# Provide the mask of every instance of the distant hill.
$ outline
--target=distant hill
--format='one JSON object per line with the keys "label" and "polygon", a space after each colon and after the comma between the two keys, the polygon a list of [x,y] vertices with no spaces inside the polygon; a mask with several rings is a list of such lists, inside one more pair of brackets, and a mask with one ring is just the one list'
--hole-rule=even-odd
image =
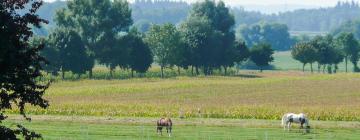
{"label": "distant hill", "polygon": [[[258,12],[248,11],[243,8],[232,8],[232,12],[235,16],[237,25],[244,24],[253,24],[260,21],[275,22],[286,24],[291,31],[325,32],[329,32],[331,29],[335,28],[348,21],[356,19],[360,17],[360,8],[358,3],[352,2],[339,2],[335,7],[325,8],[296,10],[277,14],[265,14]],[[168,22],[176,24],[186,18],[192,6],[182,1],[156,0],[155,2],[148,0],[136,0],[131,5],[133,12],[133,17],[135,25],[142,29],[141,30],[145,31],[151,23],[159,24]],[[53,18],[57,9],[66,7],[66,2],[62,1],[57,1],[50,3],[45,3],[38,12],[40,16],[50,21],[50,24],[43,30],[38,32],[43,35],[49,28],[54,26]]]}

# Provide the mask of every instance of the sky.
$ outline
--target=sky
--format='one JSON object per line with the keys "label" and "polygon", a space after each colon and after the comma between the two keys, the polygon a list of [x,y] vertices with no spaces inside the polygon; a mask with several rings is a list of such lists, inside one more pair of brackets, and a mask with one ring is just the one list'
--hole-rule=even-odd
{"label": "sky", "polygon": [[[265,13],[273,13],[292,10],[298,9],[309,8],[313,8],[326,7],[335,6],[338,1],[352,1],[350,0],[222,0],[229,6],[234,7],[241,6],[248,10],[259,11],[261,11]],[[184,1],[191,2],[195,2],[200,0],[182,0]],[[51,2],[56,0],[46,0],[44,1]],[[131,2],[135,0],[127,0]],[[353,0],[356,1],[360,1],[360,0]]]}

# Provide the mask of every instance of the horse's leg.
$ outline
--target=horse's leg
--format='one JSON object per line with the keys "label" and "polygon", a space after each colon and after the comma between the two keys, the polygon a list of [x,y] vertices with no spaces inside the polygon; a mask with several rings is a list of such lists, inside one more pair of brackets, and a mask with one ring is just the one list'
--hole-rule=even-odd
{"label": "horse's leg", "polygon": [[291,122],[289,122],[287,128],[288,126],[288,130],[290,133],[291,126]]}
{"label": "horse's leg", "polygon": [[172,130],[172,126],[170,126],[169,129],[170,132],[169,135],[171,138]]}

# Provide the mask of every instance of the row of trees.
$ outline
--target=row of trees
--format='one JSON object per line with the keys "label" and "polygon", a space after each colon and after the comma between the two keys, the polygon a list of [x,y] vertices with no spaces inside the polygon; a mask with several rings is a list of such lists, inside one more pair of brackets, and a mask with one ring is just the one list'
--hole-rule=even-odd
{"label": "row of trees", "polygon": [[36,45],[43,43],[47,44],[42,53],[51,63],[44,68],[49,72],[55,74],[61,71],[63,79],[66,71],[70,71],[79,75],[89,72],[90,79],[92,76],[92,70],[96,62],[107,66],[110,70],[110,77],[117,66],[123,69],[130,69],[132,72],[143,73],[149,69],[153,61],[161,67],[161,77],[164,77],[164,68],[170,68],[177,67],[180,74],[180,69],[191,69],[193,75],[200,75],[200,70],[206,75],[211,75],[214,69],[224,70],[225,76],[229,67],[233,67],[237,63],[241,63],[249,58],[260,67],[266,66],[273,60],[272,56],[273,52],[271,44],[261,43],[254,44],[250,51],[243,41],[236,41],[233,28],[235,24],[234,16],[230,12],[223,2],[216,3],[213,1],[207,0],[203,2],[194,4],[188,18],[177,27],[174,24],[168,23],[161,25],[152,25],[146,33],[139,33],[136,28],[132,26],[131,11],[126,1],[118,0],[111,1],[105,0],[100,2],[95,0],[75,0],[68,2],[67,8],[58,11],[55,19],[57,26],[47,38],[40,38],[34,39],[32,44]]}
{"label": "row of trees", "polygon": [[354,67],[353,72],[359,72],[358,61],[359,61],[360,49],[359,43],[352,33],[343,33],[335,38],[331,35],[323,36],[318,36],[308,42],[299,43],[294,46],[292,50],[292,54],[293,58],[303,63],[303,72],[306,64],[310,64],[311,68],[311,72],[313,72],[313,63],[317,62],[318,66],[318,72],[322,71],[325,72],[326,67],[329,74],[330,73],[336,73],[338,69],[338,64],[345,60],[346,66],[346,72],[348,72],[348,61],[350,60]]}

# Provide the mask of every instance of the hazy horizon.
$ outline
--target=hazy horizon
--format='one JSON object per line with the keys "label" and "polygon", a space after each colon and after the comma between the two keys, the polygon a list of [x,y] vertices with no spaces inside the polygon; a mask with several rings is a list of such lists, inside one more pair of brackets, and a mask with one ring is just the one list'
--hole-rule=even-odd
{"label": "hazy horizon", "polygon": [[[347,1],[352,1],[350,0],[223,0],[228,6],[233,7],[242,7],[246,9],[246,10],[257,11],[270,14],[271,13],[275,13],[294,10],[299,9],[320,8],[335,6],[336,5],[338,1],[346,2]],[[182,0],[191,3],[198,1],[202,1],[200,0]],[[58,0],[43,0],[47,2],[53,2]],[[130,2],[136,1],[134,0],[127,0]],[[355,2],[359,2],[360,0],[354,0]]]}

